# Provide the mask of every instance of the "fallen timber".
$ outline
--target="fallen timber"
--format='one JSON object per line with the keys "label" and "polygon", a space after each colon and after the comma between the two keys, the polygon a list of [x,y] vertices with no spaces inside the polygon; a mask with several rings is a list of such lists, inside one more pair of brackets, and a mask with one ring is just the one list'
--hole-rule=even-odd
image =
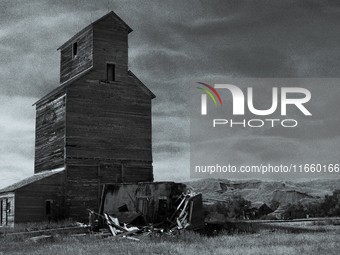
{"label": "fallen timber", "polygon": [[[106,213],[100,214],[88,209],[89,213],[89,225],[81,224],[81,227],[74,227],[55,229],[51,229],[18,233],[11,233],[17,235],[23,235],[33,242],[39,242],[45,240],[53,240],[55,234],[74,236],[83,236],[87,235],[105,237],[110,237],[120,239],[127,239],[135,241],[139,241],[141,238],[162,235],[176,235],[185,230],[201,230],[204,226],[204,220],[202,206],[202,194],[197,194],[191,191],[188,191],[180,195],[175,202],[175,206],[171,212],[169,212],[171,216],[167,218],[164,222],[156,223],[149,223],[145,221],[143,225],[134,226],[130,222],[137,217],[144,219],[143,215],[138,212],[134,218],[122,218],[120,222],[116,216]],[[97,222],[102,222],[106,224],[99,226]]]}
{"label": "fallen timber", "polygon": [[[91,210],[89,210],[89,224],[92,231],[100,232],[99,234],[103,236],[112,236],[118,238],[124,238],[136,241],[139,241],[141,237],[164,234],[171,235],[175,235],[182,230],[199,230],[204,228],[204,219],[202,207],[202,194],[197,194],[191,191],[187,191],[186,193],[182,193],[178,198],[176,202],[176,206],[173,211],[170,217],[163,222],[157,224],[147,223],[143,226],[134,226],[127,222],[123,221],[119,222],[118,217],[105,213],[102,215]],[[96,229],[99,221],[106,223],[105,226],[108,231],[102,229]]]}

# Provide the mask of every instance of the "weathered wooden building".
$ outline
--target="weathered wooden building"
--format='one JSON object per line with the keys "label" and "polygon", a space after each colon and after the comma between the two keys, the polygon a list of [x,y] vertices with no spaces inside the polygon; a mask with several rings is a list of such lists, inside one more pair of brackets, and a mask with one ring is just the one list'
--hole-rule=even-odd
{"label": "weathered wooden building", "polygon": [[186,189],[186,185],[181,183],[167,182],[139,182],[141,183],[130,184],[120,183],[104,185],[102,195],[100,207],[99,211],[101,215],[108,214],[117,218],[119,222],[128,224],[141,225],[148,223],[153,223],[160,224],[164,227],[171,229],[172,228],[191,230],[196,230],[204,228],[204,219],[202,197],[202,193],[196,193]]}
{"label": "weathered wooden building", "polygon": [[[151,123],[151,101],[155,96],[128,68],[128,34],[133,30],[112,11],[82,30],[65,43],[58,49],[61,53],[60,72],[60,85],[34,104],[36,109],[35,175],[14,185],[0,190],[1,212],[1,224],[7,224],[11,222],[33,221],[44,220],[47,216],[56,193],[56,186],[63,187],[66,196],[66,203],[69,207],[71,217],[79,219],[87,218],[87,208],[98,210],[102,184],[148,182],[153,182]],[[61,169],[56,174],[54,169]]]}
{"label": "weathered wooden building", "polygon": [[16,222],[39,221],[50,220],[52,212],[52,204],[61,188],[61,184],[64,180],[64,169],[54,169],[56,170],[41,172],[0,190],[0,226],[8,225],[12,225]]}
{"label": "weathered wooden building", "polygon": [[246,216],[246,219],[258,219],[265,215],[269,215],[268,214],[273,212],[273,211],[266,203],[260,202],[254,202],[256,203],[251,203],[251,205],[249,209],[245,212]]}
{"label": "weathered wooden building", "polygon": [[159,223],[164,221],[171,216],[172,210],[176,201],[185,190],[186,189],[186,185],[180,183],[168,182],[139,182],[141,183],[131,184],[120,183],[105,185],[103,189],[100,210],[98,211],[102,214],[107,213],[118,217],[125,214],[136,214],[134,215],[142,214],[147,222]]}
{"label": "weathered wooden building", "polygon": [[290,204],[285,204],[287,205],[281,205],[271,214],[277,219],[281,220],[294,219],[298,219],[307,218],[307,214],[306,211],[303,210],[303,208],[299,208],[298,206]]}

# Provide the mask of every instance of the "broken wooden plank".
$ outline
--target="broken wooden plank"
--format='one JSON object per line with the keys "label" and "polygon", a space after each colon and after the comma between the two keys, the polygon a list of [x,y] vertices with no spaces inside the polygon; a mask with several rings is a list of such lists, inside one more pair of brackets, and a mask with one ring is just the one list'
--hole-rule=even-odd
{"label": "broken wooden plank", "polygon": [[117,236],[124,235],[130,235],[137,234],[135,233],[142,231],[140,230],[135,230],[133,231],[126,232],[120,233],[118,233]]}
{"label": "broken wooden plank", "polygon": [[[107,221],[110,222],[111,225],[120,230],[124,232],[128,232],[129,231],[120,226],[116,224],[112,221],[111,216],[108,216],[109,220]],[[107,215],[106,213],[105,215]]]}
{"label": "broken wooden plank", "polygon": [[[103,184],[101,197],[100,200],[100,205],[98,214],[100,214],[102,209],[103,199],[104,201],[104,195],[106,186],[107,185]],[[100,172],[100,168],[99,166],[99,170]]]}
{"label": "broken wooden plank", "polygon": [[111,222],[107,214],[105,213],[104,215],[107,221],[107,223],[111,232],[113,236],[116,236],[116,229],[113,227]]}
{"label": "broken wooden plank", "polygon": [[140,239],[128,236],[124,236],[120,238],[125,238],[130,240],[139,241],[140,241]]}
{"label": "broken wooden plank", "polygon": [[190,201],[189,210],[189,215],[188,220],[190,223],[192,219],[193,205],[193,201]]}
{"label": "broken wooden plank", "polygon": [[52,239],[52,236],[50,235],[40,235],[42,236],[38,236],[29,238],[29,240],[34,241],[32,242],[36,242],[48,239]]}

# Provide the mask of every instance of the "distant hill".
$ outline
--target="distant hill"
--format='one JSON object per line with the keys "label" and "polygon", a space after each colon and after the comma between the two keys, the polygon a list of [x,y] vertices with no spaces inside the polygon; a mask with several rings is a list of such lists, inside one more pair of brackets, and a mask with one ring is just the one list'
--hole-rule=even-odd
{"label": "distant hill", "polygon": [[288,181],[248,180],[209,179],[204,179],[185,183],[188,188],[192,188],[194,191],[202,193],[204,201],[217,201],[221,200],[223,201],[236,194],[240,195],[253,203],[263,202],[269,205],[274,200],[278,201],[280,204],[284,205],[289,203],[293,204],[299,201],[302,203],[314,201],[322,199],[327,194],[332,194],[333,190],[340,189],[340,180],[334,179],[320,179],[308,181],[302,181],[298,182]]}

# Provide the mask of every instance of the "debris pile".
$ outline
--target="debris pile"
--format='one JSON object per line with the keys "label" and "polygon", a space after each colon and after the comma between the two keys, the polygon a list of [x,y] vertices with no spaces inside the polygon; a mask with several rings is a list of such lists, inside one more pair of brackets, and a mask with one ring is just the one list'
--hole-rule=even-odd
{"label": "debris pile", "polygon": [[[181,194],[176,201],[171,216],[164,222],[156,224],[145,224],[141,226],[134,226],[130,223],[138,217],[143,217],[139,212],[132,217],[125,217],[107,214],[101,215],[93,211],[90,211],[89,216],[90,225],[92,231],[99,231],[101,236],[114,236],[118,238],[125,238],[137,241],[139,241],[141,237],[165,234],[170,235],[175,235],[179,231],[184,229],[189,230],[196,230],[204,227],[204,221],[202,207],[202,194],[197,194],[191,191]],[[98,224],[99,220],[103,222],[107,228],[96,229],[101,224]],[[140,237],[136,238],[136,236]]]}
{"label": "debris pile", "polygon": [[194,202],[194,198],[196,197],[196,193],[192,192],[193,191],[189,191],[186,193],[182,193],[182,194],[179,198],[180,203],[179,204],[174,212],[171,217],[166,221],[170,223],[169,229],[170,227],[170,231],[180,230],[183,229],[187,229],[191,224],[193,218]]}

